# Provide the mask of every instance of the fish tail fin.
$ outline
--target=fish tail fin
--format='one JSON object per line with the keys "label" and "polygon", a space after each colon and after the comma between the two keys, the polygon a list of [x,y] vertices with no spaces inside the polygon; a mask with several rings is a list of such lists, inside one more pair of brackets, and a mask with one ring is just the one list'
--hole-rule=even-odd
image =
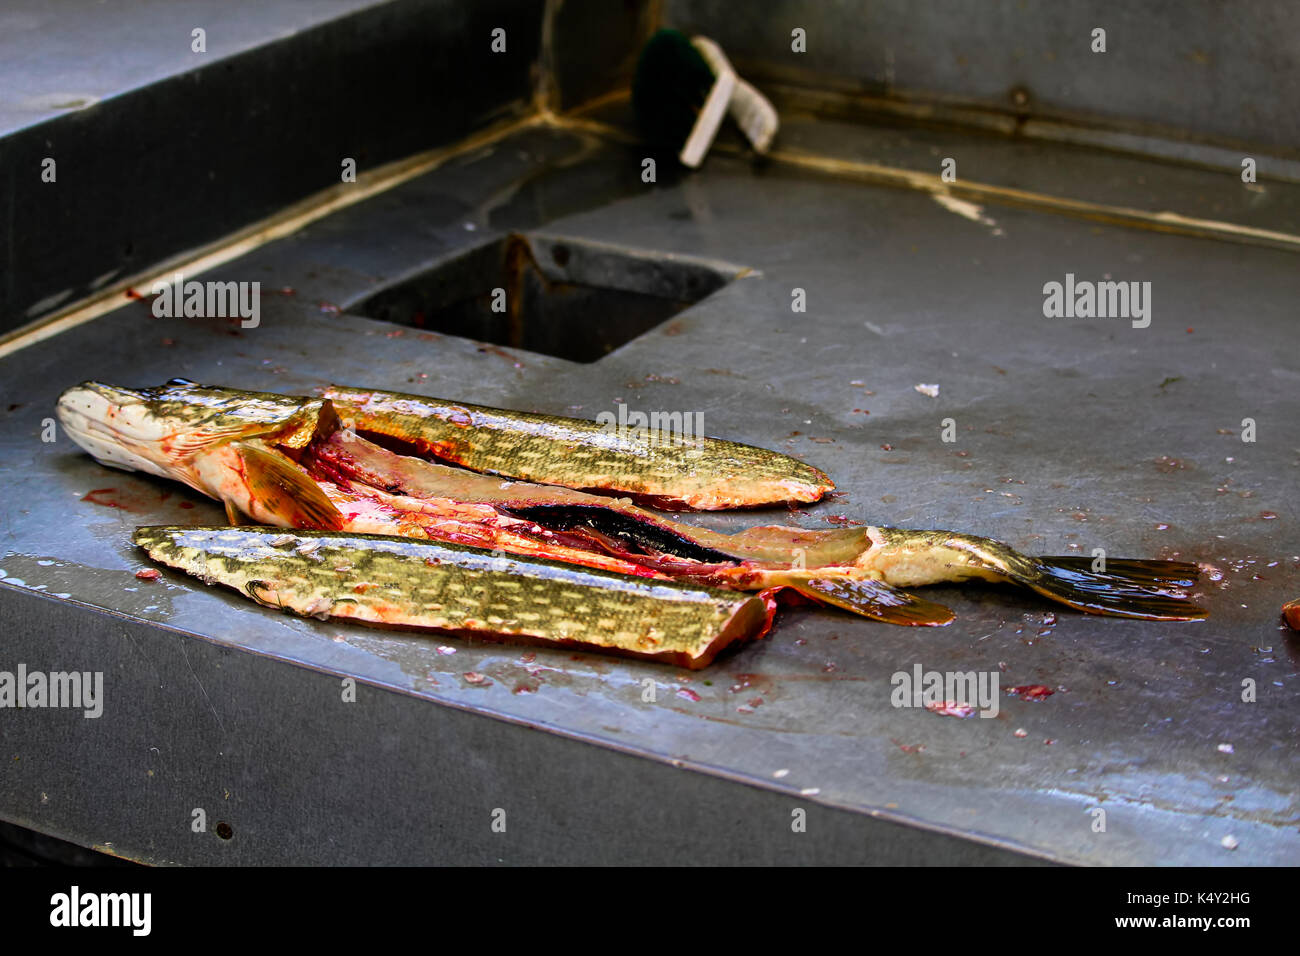
{"label": "fish tail fin", "polygon": [[945,606],[919,598],[879,581],[848,578],[809,579],[799,578],[790,580],[787,585],[804,596],[819,602],[829,604],[871,619],[898,625],[913,626],[945,626],[955,618],[953,612]]}
{"label": "fish tail fin", "polygon": [[1120,576],[1133,585],[1142,587],[1186,589],[1194,587],[1199,577],[1200,569],[1195,563],[1161,560],[1129,559],[1117,559],[1105,558],[1101,570],[1093,572],[1093,566],[1098,559],[1074,555],[1041,557],[1037,559],[1059,568],[1078,572],[1102,573]]}
{"label": "fish tail fin", "polygon": [[961,553],[960,561],[980,577],[1009,581],[1029,588],[1046,597],[1076,609],[1095,614],[1150,620],[1192,620],[1206,617],[1208,612],[1192,602],[1187,592],[1195,583],[1198,572],[1196,565],[1183,562],[1108,558],[1098,562],[1096,570],[1091,559],[1073,555],[1030,557],[997,540],[966,535],[951,535],[944,543],[944,547]]}
{"label": "fish tail fin", "polygon": [[1209,615],[1205,609],[1191,602],[1186,590],[1194,586],[1199,571],[1196,565],[1183,562],[1105,558],[1104,570],[1093,570],[1091,559],[1074,556],[1046,556],[1025,559],[1026,564],[1018,562],[1011,568],[1010,579],[1071,607],[1090,613],[1148,620],[1197,620]]}

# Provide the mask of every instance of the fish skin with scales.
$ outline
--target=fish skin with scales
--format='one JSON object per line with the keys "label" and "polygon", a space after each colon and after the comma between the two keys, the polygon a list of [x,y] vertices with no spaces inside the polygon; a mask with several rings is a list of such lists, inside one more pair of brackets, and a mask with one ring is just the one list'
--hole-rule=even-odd
{"label": "fish skin with scales", "polygon": [[595,421],[493,408],[404,393],[331,385],[318,391],[361,431],[381,434],[408,442],[424,453],[475,471],[543,484],[637,496],[661,503],[701,510],[715,510],[818,501],[836,486],[825,473],[809,464],[779,452],[727,440],[645,428],[614,428]]}
{"label": "fish skin with scales", "polygon": [[537,559],[524,560],[474,548],[408,538],[316,531],[284,532],[281,528],[148,526],[136,529],[133,540],[154,561],[239,592],[265,606],[304,616],[382,626],[456,632],[463,635],[605,651],[696,669],[707,665],[726,645],[763,636],[770,625],[772,608],[764,596],[629,576]]}

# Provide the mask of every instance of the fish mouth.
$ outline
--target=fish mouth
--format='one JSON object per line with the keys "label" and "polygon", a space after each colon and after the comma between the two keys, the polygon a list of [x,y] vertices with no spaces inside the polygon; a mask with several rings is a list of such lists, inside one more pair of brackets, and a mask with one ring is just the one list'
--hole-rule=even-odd
{"label": "fish mouth", "polygon": [[164,477],[177,477],[174,473],[155,460],[148,452],[157,445],[165,427],[151,411],[148,397],[144,392],[93,381],[88,381],[64,390],[57,401],[57,415],[64,429],[77,445],[103,464],[125,470],[138,470]]}
{"label": "fish mouth", "polygon": [[131,389],[94,381],[87,381],[69,388],[60,395],[58,406],[61,412],[65,409],[72,413],[88,413],[97,407],[86,403],[98,403],[98,411],[109,405],[124,406],[142,403],[146,400],[144,391]]}

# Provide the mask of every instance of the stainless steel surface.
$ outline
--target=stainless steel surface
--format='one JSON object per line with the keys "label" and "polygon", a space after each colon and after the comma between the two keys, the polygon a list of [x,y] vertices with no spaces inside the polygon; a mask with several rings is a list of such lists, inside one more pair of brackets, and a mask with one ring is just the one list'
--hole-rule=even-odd
{"label": "stainless steel surface", "polygon": [[[903,822],[938,842],[840,842],[823,858],[946,861],[959,841],[1070,863],[1295,863],[1300,854],[1295,784],[1299,644],[1278,625],[1279,605],[1300,594],[1295,498],[1300,451],[1294,312],[1300,281],[1294,254],[1072,221],[1027,210],[989,208],[970,218],[924,195],[712,157],[700,173],[657,188],[641,184],[639,152],[562,131],[531,130],[449,165],[203,277],[263,282],[262,323],[256,330],[218,319],[154,319],[142,302],[0,360],[0,452],[7,488],[0,502],[0,602],[30,667],[105,669],[108,700],[98,723],[29,711],[4,720],[3,816],[159,860],[213,859],[184,829],[189,808],[222,799],[235,828],[309,859],[337,859],[383,828],[383,860],[417,857],[428,833],[404,849],[390,831],[431,826],[418,809],[394,823],[360,818],[424,780],[441,795],[470,787],[449,811],[444,844],[487,857],[463,822],[485,819],[508,791],[524,816],[568,836],[563,859],[610,854],[608,829],[582,829],[599,809],[573,799],[575,778],[613,789],[625,814],[637,782],[681,791],[639,791],[641,805],[690,793],[751,808],[753,792],[778,793],[786,803],[746,831],[779,858],[793,805],[849,811],[845,820]],[[799,454],[830,473],[846,496],[796,513],[697,516],[719,529],[771,519],[824,528],[834,518],[994,535],[1031,552],[1182,557],[1223,570],[1202,589],[1212,617],[1202,624],[1150,624],[1077,615],[1014,589],[928,588],[959,615],[951,627],[910,631],[803,607],[783,611],[771,636],[695,673],[607,658],[375,631],[283,617],[187,579],[136,580],[135,524],[220,522],[221,509],[170,484],[102,469],[62,437],[46,445],[40,431],[61,388],[89,377],[145,385],[173,377],[287,392],[339,380],[590,418],[624,400],[634,409],[703,412],[707,433]],[[582,366],[363,319],[345,311],[381,287],[494,234],[542,226],[548,234],[730,261],[756,271],[596,363]],[[891,675],[917,665],[936,670],[998,670],[1005,685],[1045,683],[1058,691],[1040,703],[1004,697],[999,718],[962,720],[890,705]],[[1153,322],[1044,318],[1042,286],[1065,276],[1152,282]],[[387,690],[373,711],[340,702],[335,678],[345,675]],[[645,812],[621,832],[671,836],[679,821]],[[657,776],[629,754],[730,783],[695,790],[697,775]],[[555,756],[522,779],[509,763],[534,749]],[[223,739],[239,736],[244,747],[217,778]],[[83,766],[107,768],[93,791],[72,786]],[[375,755],[339,754],[336,741],[374,741]],[[183,687],[170,680],[192,653],[201,664]],[[457,733],[481,746],[445,743],[426,744],[430,732]],[[661,849],[634,842],[627,861],[660,858]],[[291,726],[261,723],[289,707],[299,716]],[[1258,423],[1256,443],[1238,437],[1245,417]],[[807,313],[791,312],[793,289],[806,291]],[[1242,680],[1256,681],[1258,702],[1242,702]],[[940,440],[944,418],[955,420],[957,443]],[[1084,153],[1061,176],[1087,176]],[[939,384],[937,399],[916,392],[916,383]],[[157,724],[163,700],[177,724]]]}
{"label": "stainless steel surface", "polygon": [[[664,19],[680,29],[713,37],[752,79],[796,79],[814,88],[838,87],[914,101],[976,104],[1027,119],[1060,116],[1104,124],[1138,125],[1181,139],[1250,143],[1295,157],[1300,144],[1300,125],[1294,105],[1294,81],[1300,61],[1293,39],[1300,30],[1300,9],[1285,0],[1227,4],[1210,0],[1159,0],[1121,6],[1096,0],[1065,4],[1042,0],[990,0],[972,5],[940,0],[780,0],[764,5],[763,16],[739,16],[730,0],[666,0]],[[806,53],[791,50],[791,30],[804,29]],[[1105,30],[1105,52],[1094,52],[1094,31]]]}
{"label": "stainless steel surface", "polygon": [[[386,164],[450,144],[531,109],[542,28],[543,0],[387,0],[298,0],[264,3],[193,0],[93,3],[88,0],[25,0],[0,11],[0,335],[52,314],[185,252],[217,241],[343,182],[349,162],[360,179]],[[489,49],[492,29],[509,31],[509,53],[497,55]],[[196,52],[194,30],[204,30],[205,48]]]}
{"label": "stainless steel surface", "polygon": [[[0,62],[4,62],[6,82],[0,92],[0,134],[92,107],[100,101],[156,83],[359,10],[386,0],[298,0],[289,4],[265,4],[256,9],[233,4],[215,5],[202,0],[132,0],[129,8],[86,0],[8,0],[0,17]],[[204,30],[202,50],[195,50],[195,29]]]}

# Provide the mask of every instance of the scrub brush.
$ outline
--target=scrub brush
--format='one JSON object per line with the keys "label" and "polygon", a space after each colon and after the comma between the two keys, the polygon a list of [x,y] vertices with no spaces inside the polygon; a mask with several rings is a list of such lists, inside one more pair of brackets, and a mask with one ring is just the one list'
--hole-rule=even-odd
{"label": "scrub brush", "polygon": [[726,112],[730,113],[758,153],[765,155],[780,124],[774,106],[750,84],[738,77],[719,45],[702,35],[690,39],[677,30],[660,29],[646,45],[638,62],[632,93],[633,105],[644,135],[657,147],[676,154],[682,164],[693,169],[699,166],[712,143]]}
{"label": "scrub brush", "polygon": [[633,85],[632,100],[643,134],[657,147],[675,153],[682,164],[691,168],[697,168],[714,139],[729,106],[736,79],[734,70],[715,74],[699,51],[682,32],[661,28],[647,43],[640,56]]}

